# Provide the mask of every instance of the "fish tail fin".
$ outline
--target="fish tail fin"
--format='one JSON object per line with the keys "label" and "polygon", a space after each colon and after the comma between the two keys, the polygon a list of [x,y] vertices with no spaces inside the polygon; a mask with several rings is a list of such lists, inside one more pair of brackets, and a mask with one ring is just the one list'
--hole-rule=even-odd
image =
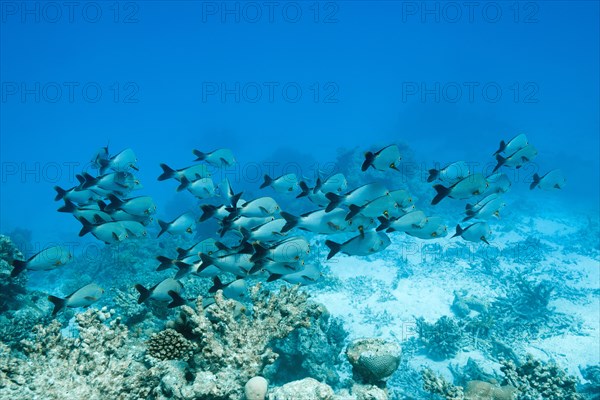
{"label": "fish tail fin", "polygon": [[196,149],[194,149],[193,152],[193,154],[197,157],[195,161],[203,161],[206,159],[207,155],[207,154],[200,151]]}
{"label": "fish tail fin", "polygon": [[181,179],[180,184],[176,189],[177,192],[180,192],[188,188],[191,182],[184,176],[182,176]]}
{"label": "fish tail fin", "polygon": [[273,182],[273,180],[269,175],[265,174],[264,177],[264,181],[262,185],[261,184],[260,189],[266,188],[268,186]]}
{"label": "fish tail fin", "polygon": [[533,177],[533,181],[530,185],[530,190],[533,190],[539,183],[541,178],[540,177],[537,173],[534,173]]}
{"label": "fish tail fin", "polygon": [[255,262],[266,257],[267,254],[269,249],[264,247],[261,245],[257,243],[256,243],[252,245],[255,251],[255,252],[250,259],[250,262]]}
{"label": "fish tail fin", "polygon": [[313,189],[313,194],[315,194],[319,192],[323,184],[323,182],[321,178],[319,176],[316,181],[315,186]]}
{"label": "fish tail fin", "polygon": [[177,292],[170,290],[169,292],[168,290],[168,295],[172,298],[172,302],[169,303],[167,307],[170,308],[174,308],[186,304],[186,302]]}
{"label": "fish tail fin", "polygon": [[13,268],[11,272],[11,277],[15,277],[25,270],[27,265],[27,261],[19,260],[13,260],[12,264]]}
{"label": "fish tail fin", "polygon": [[461,225],[457,224],[455,234],[450,238],[454,238],[454,237],[462,235],[462,233],[465,231],[459,226]]}
{"label": "fish tail fin", "polygon": [[202,262],[202,269],[203,269],[214,264],[214,259],[206,254],[202,253],[200,254],[200,258]]}
{"label": "fish tail fin", "polygon": [[361,171],[366,171],[369,167],[373,165],[373,162],[375,158],[375,154],[372,152],[369,151],[365,153],[365,159],[361,167]]}
{"label": "fish tail fin", "polygon": [[469,211],[467,210],[472,210],[473,208],[473,204],[469,203],[467,203],[465,207],[466,210]]}
{"label": "fish tail fin", "polygon": [[94,225],[93,225],[88,221],[83,218],[81,218],[80,221],[82,223],[82,227],[79,233],[80,238],[90,232],[93,229]]}
{"label": "fish tail fin", "polygon": [[150,290],[146,288],[142,285],[141,284],[137,284],[136,283],[135,288],[140,294],[138,298],[138,304],[140,304],[147,300],[151,295],[152,294],[151,290]]}
{"label": "fish tail fin", "polygon": [[432,206],[437,204],[450,193],[450,189],[442,185],[437,184],[439,185],[434,185],[434,189],[435,189],[437,193],[436,195],[431,202]]}
{"label": "fish tail fin", "polygon": [[252,232],[248,229],[244,227],[241,227],[240,230],[241,235],[242,233],[242,237],[241,244],[242,242],[246,242],[251,239]]}
{"label": "fish tail fin", "polygon": [[299,183],[300,190],[301,188],[301,193],[296,196],[296,198],[299,198],[307,196],[310,192],[310,189],[306,183],[307,182],[301,181]]}
{"label": "fish tail fin", "polygon": [[208,292],[211,293],[215,293],[219,290],[224,288],[225,286],[217,275],[213,279],[213,286],[209,288]]}
{"label": "fish tail fin", "polygon": [[353,204],[350,204],[349,207],[349,211],[345,218],[345,222],[349,220],[358,214],[363,208]]}
{"label": "fish tail fin", "polygon": [[176,171],[165,164],[161,162],[160,167],[162,168],[163,172],[158,178],[159,181],[163,181],[173,177],[176,173]]}
{"label": "fish tail fin", "polygon": [[78,181],[80,186],[84,184],[85,183],[85,179],[82,175],[78,174],[75,175],[75,176]]}
{"label": "fish tail fin", "polygon": [[473,215],[470,215],[467,211],[467,216],[461,220],[463,221],[461,222],[465,222],[473,218]]}
{"label": "fish tail fin", "polygon": [[203,222],[210,218],[216,213],[217,207],[213,205],[204,204],[206,205],[201,205],[200,208],[202,209],[203,213],[199,220],[201,222]]}
{"label": "fish tail fin", "polygon": [[284,233],[292,229],[296,226],[297,226],[299,221],[299,217],[297,217],[289,213],[283,211],[279,214],[285,219],[286,223],[283,227],[280,233]]}
{"label": "fish tail fin", "polygon": [[238,254],[252,254],[254,253],[254,249],[251,243],[247,241],[243,241],[241,245],[242,246],[241,250],[238,250]]}
{"label": "fish tail fin", "polygon": [[232,196],[231,201],[231,207],[233,208],[237,208],[237,204],[243,193],[244,192],[240,192]]}
{"label": "fish tail fin", "polygon": [[111,194],[108,195],[108,199],[110,202],[109,204],[105,206],[106,211],[116,210],[120,208],[123,204],[124,202],[115,195],[111,193]]}
{"label": "fish tail fin", "polygon": [[65,299],[50,295],[49,294],[48,299],[54,306],[54,308],[52,312],[52,316],[54,316],[60,311],[64,308],[65,308],[67,300]]}
{"label": "fish tail fin", "polygon": [[497,156],[499,153],[503,152],[506,148],[506,144],[504,140],[501,140],[499,145],[499,149],[493,154],[493,156]]}
{"label": "fish tail fin", "polygon": [[173,264],[174,260],[171,259],[165,256],[160,256],[160,255],[155,258],[160,262],[160,265],[157,267],[156,271],[162,271],[170,268]]}
{"label": "fish tail fin", "polygon": [[157,220],[159,225],[161,229],[158,235],[157,234],[157,238],[159,237],[166,232],[169,228],[170,224],[167,222],[161,220]]}
{"label": "fish tail fin", "polygon": [[177,248],[175,249],[178,255],[178,259],[180,259],[188,255],[190,249],[184,249],[179,247],[175,247]]}
{"label": "fish tail fin", "polygon": [[67,199],[64,199],[64,203],[66,203],[61,207],[56,210],[59,212],[71,213],[74,212],[76,209],[76,207],[74,203]]}
{"label": "fish tail fin", "polygon": [[340,195],[338,195],[332,192],[326,193],[326,197],[330,202],[327,206],[325,210],[326,214],[327,213],[331,211],[335,208],[343,201],[344,197]]}
{"label": "fish tail fin", "polygon": [[191,265],[186,263],[182,261],[175,261],[174,263],[178,269],[178,270],[174,278],[179,279],[187,274],[191,269]]}
{"label": "fish tail fin", "polygon": [[284,275],[280,274],[270,274],[268,278],[267,277],[267,282],[272,282],[279,279]]}
{"label": "fish tail fin", "polygon": [[98,179],[94,177],[88,173],[84,173],[82,176],[83,181],[81,185],[81,188],[86,189],[93,186],[97,183]]}
{"label": "fish tail fin", "polygon": [[492,172],[493,173],[497,171],[501,166],[505,164],[506,160],[507,159],[503,157],[499,154],[496,154],[497,165],[495,167]]}
{"label": "fish tail fin", "polygon": [[222,226],[220,230],[218,232],[221,238],[231,229],[233,221],[233,218],[229,217],[222,219]]}
{"label": "fish tail fin", "polygon": [[328,261],[330,259],[341,250],[342,246],[341,244],[334,242],[330,240],[325,240],[325,244],[330,250],[330,251],[327,257]]}
{"label": "fish tail fin", "polygon": [[429,172],[429,177],[427,178],[427,182],[432,182],[436,180],[439,176],[439,170],[435,169],[431,169],[427,172]]}
{"label": "fish tail fin", "polygon": [[376,229],[376,231],[381,231],[389,228],[390,226],[390,220],[384,217],[380,216],[378,217],[377,217],[380,224]]}
{"label": "fish tail fin", "polygon": [[54,189],[57,193],[54,200],[57,201],[58,201],[64,198],[67,192],[64,188],[63,190],[60,186],[54,186]]}

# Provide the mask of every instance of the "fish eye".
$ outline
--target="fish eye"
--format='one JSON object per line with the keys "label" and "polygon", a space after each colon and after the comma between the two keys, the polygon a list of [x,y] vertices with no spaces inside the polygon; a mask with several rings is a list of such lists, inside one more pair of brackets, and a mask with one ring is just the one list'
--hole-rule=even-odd
{"label": "fish eye", "polygon": [[390,168],[395,168],[395,163],[391,163],[390,166]]}
{"label": "fish eye", "polygon": [[187,233],[192,233],[192,230],[189,226],[186,230]]}
{"label": "fish eye", "polygon": [[437,237],[437,232],[432,232],[431,236],[433,237]]}

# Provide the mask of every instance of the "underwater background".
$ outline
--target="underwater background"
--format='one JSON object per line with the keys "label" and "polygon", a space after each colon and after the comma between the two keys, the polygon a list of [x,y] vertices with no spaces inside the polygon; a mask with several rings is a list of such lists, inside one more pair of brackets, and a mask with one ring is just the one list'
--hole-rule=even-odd
{"label": "underwater background", "polygon": [[[600,399],[600,188],[599,3],[595,1],[501,1],[467,2],[409,1],[284,1],[280,2],[144,1],[37,2],[1,1],[0,48],[0,235],[0,399],[154,399],[505,399]],[[353,227],[327,234],[293,228],[285,237],[304,237],[311,247],[303,263],[319,276],[284,279],[286,274],[258,271],[241,276],[225,269],[203,276],[187,272],[177,276],[185,305],[171,308],[162,299],[138,303],[137,283],[148,289],[183,270],[176,262],[160,272],[158,255],[174,260],[186,249],[209,237],[222,242],[228,254],[244,255],[239,235],[218,233],[224,224],[214,217],[200,223],[201,205],[226,205],[235,221],[237,206],[222,188],[224,179],[246,201],[268,196],[287,214],[297,216],[325,207],[300,195],[299,181],[311,186],[340,172],[348,183],[338,195],[372,182],[410,193],[411,207],[439,220],[444,234],[423,239],[416,233],[391,232],[384,248],[366,248],[367,255],[337,254],[328,259],[327,239],[341,244],[365,233]],[[56,209],[65,204],[54,188],[85,187],[76,175],[102,176],[94,157],[106,145],[109,157],[131,148],[135,154],[135,169],[127,169],[141,185],[131,192],[115,192],[120,199],[149,195],[157,208],[141,237],[126,237],[108,245],[90,233],[80,237],[82,221]],[[431,204],[437,182],[428,182],[429,171],[463,160],[472,174],[493,175],[499,143],[523,133],[536,149],[536,157],[498,170],[510,180],[499,214],[485,219],[491,231],[485,242],[452,236],[458,223],[466,229],[465,204],[480,201],[485,193]],[[164,164],[177,169],[199,164],[194,149],[204,153],[229,148],[236,163],[208,167],[217,192],[206,199],[177,189],[181,182],[157,180]],[[26,270],[12,277],[15,265],[54,245],[69,249],[72,259],[49,270]],[[91,283],[103,288],[103,295],[86,309],[68,306],[54,315],[50,295],[62,299]],[[394,169],[360,171],[366,154],[395,144],[402,155]],[[188,211],[194,216],[193,232],[160,233],[159,221],[172,221]],[[566,183],[558,188],[530,188],[535,176],[559,169]],[[272,187],[261,188],[266,174],[273,178],[294,173],[291,194]],[[244,281],[242,296],[212,290],[217,272],[222,283]],[[367,230],[375,232],[381,220],[373,215]],[[216,297],[209,307],[199,298]]]}

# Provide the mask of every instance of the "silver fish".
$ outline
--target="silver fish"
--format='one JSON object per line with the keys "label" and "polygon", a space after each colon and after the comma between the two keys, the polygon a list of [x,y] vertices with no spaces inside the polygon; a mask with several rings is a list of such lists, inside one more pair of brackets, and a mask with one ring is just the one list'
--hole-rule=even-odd
{"label": "silver fish", "polygon": [[160,237],[163,233],[167,232],[173,235],[177,235],[194,234],[195,222],[193,214],[188,212],[179,216],[172,221],[168,222],[158,220],[161,230],[157,237]]}
{"label": "silver fish", "polygon": [[262,197],[243,203],[236,211],[237,215],[248,217],[265,217],[274,215],[280,211],[280,207],[274,199],[270,197]]}
{"label": "silver fish", "polygon": [[281,216],[285,219],[286,223],[282,228],[282,232],[286,232],[294,228],[294,227],[315,233],[325,234],[338,233],[343,231],[348,228],[349,224],[345,219],[347,212],[343,209],[337,208],[328,213],[323,210],[318,210],[306,213],[298,217],[286,212],[281,212]]}
{"label": "silver fish", "polygon": [[482,219],[486,219],[492,216],[499,218],[500,216],[500,210],[506,205],[501,197],[498,197],[489,201],[475,211],[471,210],[466,210],[467,215],[463,220],[463,222],[473,218]]}
{"label": "silver fish", "polygon": [[157,208],[151,197],[147,196],[141,196],[122,200],[111,193],[108,197],[110,203],[105,207],[105,211],[109,212],[115,210],[122,210],[132,215],[141,216],[147,216],[155,213]]}
{"label": "silver fish", "polygon": [[344,205],[348,206],[352,204],[360,207],[366,204],[370,201],[390,193],[381,183],[376,182],[363,185],[349,192],[344,195],[340,195],[330,192],[326,195],[330,202],[325,211],[329,212],[340,205]]}
{"label": "silver fish", "polygon": [[71,308],[86,307],[97,301],[102,297],[104,290],[96,284],[92,283],[85,286],[77,290],[64,298],[57,297],[52,295],[48,296],[48,300],[54,304],[54,308],[52,314],[53,316],[66,307]]}
{"label": "silver fish", "polygon": [[326,246],[330,249],[327,259],[330,259],[339,252],[353,256],[367,256],[382,251],[390,245],[390,238],[383,232],[369,231],[354,237],[341,244],[330,240],[325,241]]}
{"label": "silver fish", "polygon": [[499,148],[493,155],[494,156],[498,155],[498,154],[503,152],[507,154],[512,154],[525,147],[529,144],[528,140],[525,134],[519,134],[508,141],[508,143],[502,140],[500,143]]}
{"label": "silver fish", "polygon": [[255,251],[250,260],[254,262],[262,259],[267,258],[276,262],[285,263],[295,262],[304,259],[310,252],[310,245],[304,237],[300,236],[294,236],[275,243],[269,247],[265,247],[257,243],[253,244],[254,249]]}
{"label": "silver fish", "polygon": [[14,277],[26,269],[34,271],[47,270],[52,270],[65,265],[72,261],[73,257],[68,248],[59,245],[45,248],[25,261],[21,260],[13,260],[12,263],[13,269],[11,272],[11,277]]}
{"label": "silver fish", "polygon": [[96,238],[108,244],[117,242],[126,239],[129,235],[127,231],[120,221],[118,222],[109,222],[98,225],[93,225],[86,223],[82,221],[83,226],[78,236],[83,236],[88,233],[92,233]]}
{"label": "silver fish", "polygon": [[434,239],[444,237],[447,235],[447,227],[444,223],[443,219],[438,216],[429,216],[426,220],[422,227],[416,229],[415,227],[405,230],[405,233],[414,237],[426,240]]}
{"label": "silver fish", "polygon": [[507,175],[503,173],[497,173],[487,177],[486,179],[488,183],[488,187],[483,194],[498,193],[505,193],[509,190],[511,186],[511,182]]}
{"label": "silver fish", "polygon": [[296,191],[299,185],[297,177],[295,174],[286,174],[276,178],[272,178],[268,175],[264,175],[264,181],[260,188],[261,189],[265,188],[269,186],[273,188],[276,192],[281,193],[290,193]]}
{"label": "silver fish", "polygon": [[163,181],[172,178],[178,181],[183,177],[187,178],[191,182],[203,178],[208,178],[211,176],[206,165],[202,164],[199,164],[176,170],[171,168],[167,165],[163,163],[159,165],[162,168],[163,172],[158,178],[159,181]]}
{"label": "silver fish", "polygon": [[426,182],[432,182],[438,179],[447,183],[452,184],[457,182],[465,178],[470,175],[470,170],[468,164],[464,161],[457,161],[447,165],[443,168],[439,169],[429,169],[429,176]]}
{"label": "silver fish", "polygon": [[101,166],[100,171],[102,173],[108,169],[119,172],[125,172],[131,169],[138,170],[137,165],[137,158],[134,153],[132,149],[128,148],[107,159],[99,159],[98,163]]}
{"label": "silver fish", "polygon": [[217,277],[213,277],[213,285],[208,291],[210,294],[215,293],[219,290],[222,290],[225,297],[231,299],[239,299],[245,297],[247,291],[247,287],[245,279],[237,279],[228,283],[224,283]]}
{"label": "silver fish", "polygon": [[377,231],[386,230],[386,232],[391,232],[396,231],[405,232],[412,229],[422,229],[425,225],[427,221],[427,218],[424,212],[417,210],[406,214],[398,218],[392,219],[387,219],[383,217],[379,217],[380,225],[377,229]]}
{"label": "silver fish", "polygon": [[167,308],[173,308],[185,304],[185,300],[180,296],[183,286],[180,282],[172,278],[167,278],[165,279],[149,289],[140,284],[135,285],[136,290],[140,293],[138,300],[138,305],[150,299],[162,302],[170,302]]}
{"label": "silver fish", "polygon": [[489,244],[488,238],[490,237],[492,233],[490,228],[487,222],[476,222],[463,229],[458,224],[456,227],[456,233],[451,237],[461,236],[465,240],[473,242],[478,242],[482,241],[487,244]]}
{"label": "silver fish", "polygon": [[436,190],[437,194],[431,202],[432,206],[438,204],[443,198],[448,197],[456,199],[466,199],[481,194],[489,185],[485,178],[482,174],[477,173],[469,176],[459,181],[450,187],[446,187],[442,185],[434,185],[434,189]]}
{"label": "silver fish", "polygon": [[532,161],[538,153],[537,149],[533,145],[529,144],[528,145],[518,150],[507,157],[503,157],[499,154],[496,155],[497,164],[492,172],[496,172],[499,168],[503,166],[515,168],[519,169],[521,167],[526,163]]}
{"label": "silver fish", "polygon": [[271,274],[267,280],[269,282],[279,279],[281,279],[291,284],[308,285],[315,283],[322,277],[322,273],[320,269],[317,265],[311,264],[306,266],[299,271],[294,272],[286,274]]}
{"label": "silver fish", "polygon": [[179,192],[186,189],[196,197],[201,199],[205,199],[217,196],[214,184],[211,178],[201,178],[196,180],[192,182],[188,180],[184,175],[180,181],[181,183],[176,190]]}
{"label": "silver fish", "polygon": [[370,167],[371,167],[379,171],[385,171],[389,169],[398,170],[398,166],[402,158],[398,146],[394,144],[383,148],[375,153],[371,152],[365,152],[365,159],[361,167],[362,172],[366,171]]}
{"label": "silver fish", "polygon": [[533,181],[530,186],[531,190],[537,187],[544,190],[561,189],[565,186],[566,180],[564,176],[560,170],[556,169],[550,171],[541,177],[536,173],[533,176]]}
{"label": "silver fish", "polygon": [[193,154],[198,158],[194,161],[204,161],[213,166],[220,168],[229,167],[235,165],[236,161],[231,150],[223,148],[207,153],[201,152],[198,150],[193,150]]}

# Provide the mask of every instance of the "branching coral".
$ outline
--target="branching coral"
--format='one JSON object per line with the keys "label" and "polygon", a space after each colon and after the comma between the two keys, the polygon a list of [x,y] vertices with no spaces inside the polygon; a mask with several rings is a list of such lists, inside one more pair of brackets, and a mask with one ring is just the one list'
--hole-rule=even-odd
{"label": "branching coral", "polygon": [[[110,312],[91,309],[76,316],[76,325],[71,337],[64,336],[59,323],[55,321],[46,326],[38,325],[35,329],[33,338],[22,343],[27,360],[20,358],[15,354],[7,354],[6,349],[0,355],[0,365],[4,376],[8,377],[0,387],[0,398],[21,399],[43,398],[52,399],[62,399],[67,392],[72,398],[101,399],[152,399],[159,380],[159,371],[157,367],[148,369],[128,351],[136,350],[134,346],[127,346],[127,328],[121,324],[119,318],[113,319]],[[108,324],[103,322],[109,320]]]}
{"label": "branching coral", "polygon": [[416,319],[416,330],[418,334],[418,341],[424,346],[428,356],[434,360],[443,360],[453,358],[461,348],[462,344],[463,334],[461,329],[454,319],[443,315],[435,324],[428,323],[422,318]]}
{"label": "branching coral", "polygon": [[442,396],[445,400],[463,400],[464,396],[463,387],[453,385],[440,376],[435,374],[431,369],[428,368],[423,370],[422,374],[423,382],[423,388],[428,392]]}
{"label": "branching coral", "polygon": [[[308,301],[308,296],[296,287],[290,288],[282,286],[278,293],[272,294],[261,289],[259,284],[250,289],[250,297],[253,306],[251,316],[238,312],[238,302],[225,299],[220,291],[215,295],[215,303],[203,310],[202,296],[196,300],[196,310],[188,306],[183,306],[178,320],[167,325],[198,345],[198,351],[190,363],[191,369],[196,371],[195,380],[190,383],[172,380],[170,384],[180,386],[169,388],[173,393],[184,393],[184,398],[203,399],[233,399],[241,397],[244,385],[251,377],[259,375],[265,366],[274,363],[278,356],[269,346],[271,340],[284,338],[297,328],[307,328],[311,326],[311,321],[319,317],[323,310],[316,304]],[[204,383],[210,381],[210,386]]]}
{"label": "branching coral", "polygon": [[25,288],[27,281],[27,273],[22,273],[15,277],[10,276],[13,269],[11,264],[15,260],[23,260],[23,256],[10,239],[6,236],[0,234],[0,312],[3,312],[20,308],[22,305],[18,297],[26,293]]}

